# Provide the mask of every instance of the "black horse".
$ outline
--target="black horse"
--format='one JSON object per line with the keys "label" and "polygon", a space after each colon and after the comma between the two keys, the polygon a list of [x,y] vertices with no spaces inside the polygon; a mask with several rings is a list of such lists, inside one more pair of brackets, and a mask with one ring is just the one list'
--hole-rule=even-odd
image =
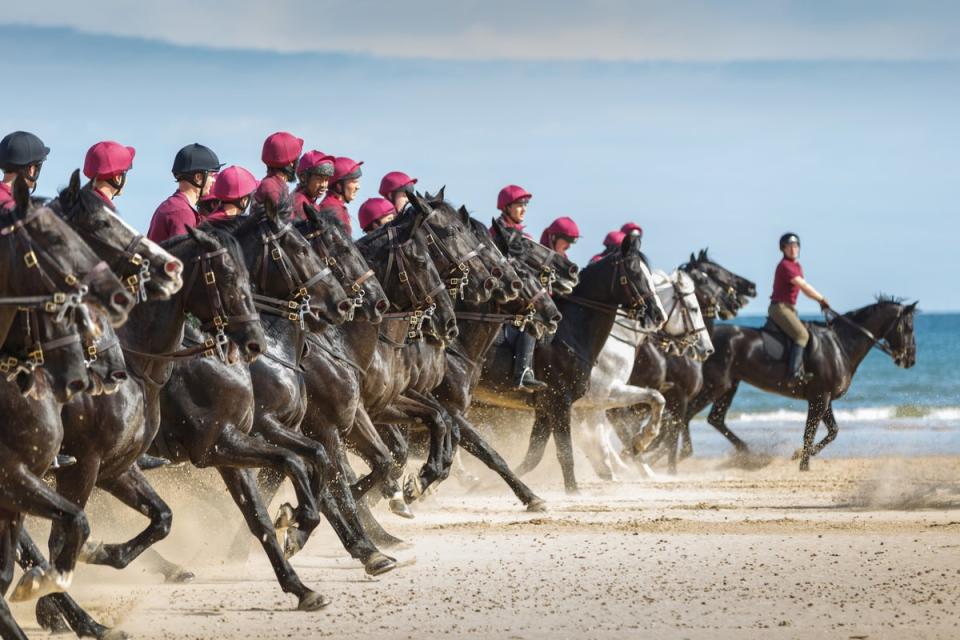
{"label": "black horse", "polygon": [[[880,297],[876,303],[834,317],[830,323],[808,323],[811,339],[804,356],[805,371],[812,374],[812,378],[793,387],[788,384],[787,362],[782,358],[769,355],[764,343],[765,330],[732,325],[718,326],[714,334],[715,354],[703,365],[704,389],[691,404],[687,415],[691,417],[709,404],[714,404],[706,420],[735,445],[737,453],[748,453],[748,446],[725,425],[725,418],[741,380],[771,393],[808,401],[808,411],[802,449],[799,453],[800,470],[809,470],[810,457],[818,453],[837,436],[838,428],[831,403],[846,393],[860,364],[873,347],[878,347],[890,355],[898,367],[909,368],[916,363],[916,350],[913,322],[916,302],[905,306],[898,300]],[[825,423],[827,434],[821,441],[813,444],[820,421]]]}
{"label": "black horse", "polygon": [[[63,523],[68,537],[50,565],[30,567],[18,588],[21,597],[33,597],[46,590],[61,590],[69,584],[79,551],[90,530],[84,512],[55,493],[41,478],[58,451],[63,434],[59,413],[61,404],[89,387],[85,356],[75,322],[76,314],[86,299],[104,310],[110,323],[123,323],[135,299],[125,292],[124,286],[77,235],[48,208],[31,206],[27,187],[20,179],[14,183],[15,210],[0,216],[0,240],[8,258],[0,267],[0,324],[3,330],[2,367],[5,380],[0,383],[0,412],[6,420],[0,434],[0,547],[0,592],[5,594],[11,582],[24,515],[31,514]],[[4,602],[0,599],[0,634],[5,638],[25,638]]]}
{"label": "black horse", "polygon": [[[659,389],[665,397],[664,429],[650,448],[651,454],[645,457],[651,464],[662,455],[667,454],[668,473],[675,474],[678,457],[678,442],[680,435],[684,436],[684,450],[680,452],[680,460],[692,453],[686,416],[688,404],[703,389],[702,362],[689,357],[665,353],[655,341],[648,340],[639,347],[629,384]],[[716,262],[708,255],[707,250],[701,250],[697,255],[691,254],[689,261],[678,267],[693,279],[697,300],[702,310],[706,329],[712,340],[716,318],[728,320],[736,315],[748,299],[756,295],[755,285]],[[618,432],[630,434],[637,421],[636,408],[609,410],[608,415]]]}
{"label": "black horse", "polygon": [[[653,281],[641,252],[639,234],[631,234],[625,238],[619,250],[579,272],[579,282],[571,294],[557,298],[557,306],[563,318],[553,339],[538,345],[535,364],[537,377],[548,384],[548,389],[532,395],[536,416],[527,453],[516,474],[521,475],[533,469],[541,461],[549,436],[554,435],[566,490],[572,493],[578,490],[574,473],[573,454],[570,426],[572,404],[587,392],[591,370],[611,330],[619,308],[623,306],[639,316],[645,323],[659,327],[667,318],[655,290]],[[501,382],[512,378],[507,373],[512,365],[512,350],[502,342],[488,353],[481,380],[484,402],[500,406],[515,407],[508,397],[506,405],[499,397],[512,391]]]}

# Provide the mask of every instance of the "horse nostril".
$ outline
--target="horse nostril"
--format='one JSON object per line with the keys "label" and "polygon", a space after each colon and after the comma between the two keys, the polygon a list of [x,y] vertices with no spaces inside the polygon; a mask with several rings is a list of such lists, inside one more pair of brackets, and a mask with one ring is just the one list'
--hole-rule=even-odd
{"label": "horse nostril", "polygon": [[338,306],[339,311],[346,313],[353,309],[353,302],[349,300],[344,300],[339,303]]}
{"label": "horse nostril", "polygon": [[178,260],[173,260],[165,263],[165,271],[171,274],[178,273],[182,272],[183,267],[182,263]]}
{"label": "horse nostril", "polygon": [[250,353],[259,354],[261,353],[261,347],[259,343],[255,341],[251,341],[246,344],[247,351]]}
{"label": "horse nostril", "polygon": [[126,371],[115,371],[110,374],[110,378],[115,381],[120,382],[126,381],[128,379],[128,375]]}
{"label": "horse nostril", "polygon": [[86,390],[87,386],[86,382],[82,380],[73,380],[68,383],[67,387],[73,394],[80,393]]}
{"label": "horse nostril", "polygon": [[112,297],[113,304],[120,308],[126,308],[130,306],[133,302],[133,298],[124,292],[116,292]]}
{"label": "horse nostril", "polygon": [[493,267],[491,270],[491,274],[496,278],[500,279],[503,275],[503,274],[502,270],[498,267]]}
{"label": "horse nostril", "polygon": [[484,286],[486,290],[492,290],[496,287],[497,282],[496,278],[489,278],[484,282]]}
{"label": "horse nostril", "polygon": [[521,291],[523,287],[523,283],[519,280],[515,280],[510,283],[510,285],[511,289],[515,291]]}
{"label": "horse nostril", "polygon": [[378,300],[375,306],[376,310],[380,312],[385,312],[388,308],[388,303],[384,300]]}
{"label": "horse nostril", "polygon": [[551,322],[555,325],[559,325],[559,324],[562,320],[562,315],[558,314],[551,318]]}
{"label": "horse nostril", "polygon": [[576,265],[571,265],[571,266],[568,271],[571,276],[573,276],[577,275],[579,271],[579,267]]}

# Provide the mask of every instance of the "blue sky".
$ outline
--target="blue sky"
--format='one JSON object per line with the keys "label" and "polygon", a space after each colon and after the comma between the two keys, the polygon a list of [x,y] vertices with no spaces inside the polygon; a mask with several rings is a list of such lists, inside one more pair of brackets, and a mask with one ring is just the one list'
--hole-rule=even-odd
{"label": "blue sky", "polygon": [[446,184],[448,196],[485,219],[493,216],[496,193],[503,184],[516,181],[535,193],[527,221],[534,236],[557,215],[572,215],[585,234],[572,255],[585,263],[607,231],[632,218],[645,226],[645,248],[657,266],[674,267],[693,251],[707,245],[721,262],[758,282],[761,297],[749,310],[763,312],[777,255],[776,240],[787,228],[802,235],[806,274],[840,309],[866,304],[878,290],[919,299],[924,310],[960,309],[952,277],[960,265],[955,193],[960,162],[960,26],[952,3],[810,2],[537,3],[405,3],[403,12],[374,3],[231,3],[229,13],[208,3],[37,3],[4,8],[0,39],[33,78],[19,97],[9,73],[0,130],[35,130],[53,149],[39,189],[47,194],[64,183],[91,143],[108,137],[137,147],[138,155],[119,209],[143,230],[154,208],[174,187],[168,168],[178,147],[193,141],[210,145],[225,162],[242,164],[260,173],[259,148],[265,135],[283,128],[306,138],[308,147],[366,160],[362,198],[373,196],[381,175],[396,168],[418,176],[426,189]]}

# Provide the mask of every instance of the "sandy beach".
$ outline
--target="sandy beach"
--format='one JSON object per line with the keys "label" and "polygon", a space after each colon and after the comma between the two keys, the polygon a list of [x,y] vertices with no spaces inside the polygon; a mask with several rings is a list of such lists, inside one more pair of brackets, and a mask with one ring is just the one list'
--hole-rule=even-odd
{"label": "sandy beach", "polygon": [[[247,563],[227,562],[221,554],[239,523],[181,498],[171,500],[180,516],[172,536],[158,549],[195,569],[199,577],[189,585],[169,585],[133,566],[125,572],[86,567],[80,569],[74,595],[105,623],[115,624],[137,638],[371,637],[376,638],[468,637],[485,638],[639,637],[650,633],[662,638],[816,637],[841,638],[955,638],[960,636],[960,457],[818,460],[812,473],[799,474],[793,461],[779,459],[754,472],[729,468],[720,460],[690,460],[680,477],[605,483],[587,480],[579,497],[563,494],[552,457],[529,480],[550,505],[547,514],[528,514],[489,476],[468,494],[452,479],[417,509],[417,519],[408,521],[381,511],[381,522],[411,545],[395,553],[402,565],[390,574],[370,580],[324,528],[293,563],[304,580],[335,600],[324,612],[297,613],[294,599],[281,593],[262,553],[252,546]],[[30,606],[13,608],[31,636],[44,637],[30,617]],[[107,507],[93,504],[94,536],[102,533]],[[138,523],[132,515],[125,526],[131,531]],[[188,508],[198,517],[182,517]]]}

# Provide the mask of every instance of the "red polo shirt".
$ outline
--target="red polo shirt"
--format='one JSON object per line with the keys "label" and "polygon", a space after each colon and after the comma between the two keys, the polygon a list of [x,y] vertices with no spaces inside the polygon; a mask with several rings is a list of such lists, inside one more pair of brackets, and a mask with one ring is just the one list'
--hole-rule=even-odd
{"label": "red polo shirt", "polygon": [[792,305],[796,305],[799,292],[799,288],[791,282],[796,276],[803,277],[803,271],[801,265],[796,261],[783,258],[776,267],[773,290],[771,297],[771,301]]}
{"label": "red polo shirt", "polygon": [[159,243],[172,237],[185,234],[188,228],[195,227],[199,222],[199,216],[196,210],[183,192],[177,191],[161,203],[155,212],[151,221],[147,236],[151,240]]}
{"label": "red polo shirt", "polygon": [[289,188],[286,180],[281,176],[277,174],[272,174],[265,177],[261,180],[258,188],[254,193],[254,199],[258,202],[263,203],[268,200],[276,206],[283,200],[289,197]]}
{"label": "red polo shirt", "polygon": [[304,212],[304,206],[309,205],[315,209],[317,208],[316,200],[309,198],[299,187],[293,191],[293,220],[303,220],[307,218]]}
{"label": "red polo shirt", "polygon": [[11,188],[7,183],[0,182],[0,211],[7,211],[15,208],[15,201],[13,197]]}

